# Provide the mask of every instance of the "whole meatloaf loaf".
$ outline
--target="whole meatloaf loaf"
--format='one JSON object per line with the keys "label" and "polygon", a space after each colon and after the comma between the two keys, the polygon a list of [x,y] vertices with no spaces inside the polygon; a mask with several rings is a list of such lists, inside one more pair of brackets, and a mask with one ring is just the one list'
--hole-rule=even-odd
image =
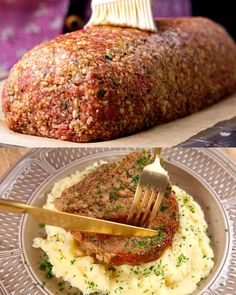
{"label": "whole meatloaf loaf", "polygon": [[137,132],[193,113],[218,101],[236,90],[236,46],[234,42],[222,27],[207,19],[201,18],[184,18],[182,19],[167,19],[157,20],[158,33],[153,33],[127,28],[104,26],[92,27],[60,36],[48,42],[42,43],[24,55],[18,63],[12,69],[4,88],[2,101],[7,123],[10,129],[23,133],[77,142],[89,142],[113,139]]}
{"label": "whole meatloaf loaf", "polygon": [[[153,159],[150,153],[145,151],[141,152],[133,152],[122,159],[118,162],[104,164],[86,176],[74,186],[64,190],[59,198],[55,199],[54,203],[57,209],[65,212],[93,217],[117,222],[126,223],[140,175],[143,169],[146,165],[152,163]],[[167,192],[164,197],[159,212],[149,227],[157,230],[157,234],[153,237],[142,237],[120,236],[106,235],[91,233],[86,233],[73,230],[70,231],[79,244],[81,250],[101,263],[117,265],[127,264],[132,265],[136,265],[153,261],[159,258],[167,248],[172,245],[173,238],[179,227],[179,209],[177,201],[174,194],[171,189],[171,185],[169,184]]]}

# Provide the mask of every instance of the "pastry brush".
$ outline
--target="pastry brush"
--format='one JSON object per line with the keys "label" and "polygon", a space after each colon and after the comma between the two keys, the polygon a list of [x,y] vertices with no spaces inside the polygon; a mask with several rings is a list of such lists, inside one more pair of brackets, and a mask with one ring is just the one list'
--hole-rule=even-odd
{"label": "pastry brush", "polygon": [[152,12],[151,4],[151,0],[92,0],[92,15],[89,21],[86,26],[101,25],[110,25],[128,27],[136,28],[141,30],[152,31],[157,31],[155,23]]}

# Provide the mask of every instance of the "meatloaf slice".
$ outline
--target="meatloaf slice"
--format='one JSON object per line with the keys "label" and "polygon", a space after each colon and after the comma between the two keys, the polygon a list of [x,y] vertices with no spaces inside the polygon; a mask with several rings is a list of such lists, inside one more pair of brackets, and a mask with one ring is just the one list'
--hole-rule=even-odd
{"label": "meatloaf slice", "polygon": [[[146,165],[152,162],[152,158],[150,153],[144,151],[131,153],[118,162],[109,163],[101,166],[86,176],[79,182],[75,185],[63,191],[60,198],[55,200],[55,206],[61,211],[124,223],[126,223],[127,218],[133,199],[136,188],[141,172]],[[178,205],[173,192],[172,193],[170,185],[165,196],[157,216],[150,227],[159,231],[155,237],[129,237],[84,233],[71,230],[71,233],[78,242],[80,247],[86,254],[94,257],[99,262],[108,264],[119,265],[126,264],[135,265],[152,261],[160,257],[167,247],[171,246],[173,237],[179,227]]]}
{"label": "meatloaf slice", "polygon": [[236,47],[234,42],[223,28],[212,21],[202,18],[184,18],[182,19],[165,19],[157,20],[158,33],[145,32],[133,29],[104,26],[93,27],[60,36],[48,42],[43,43],[24,55],[11,71],[3,92],[3,108],[9,128],[17,132],[77,142],[87,142],[107,140],[124,136],[191,114],[218,101],[236,90]]}

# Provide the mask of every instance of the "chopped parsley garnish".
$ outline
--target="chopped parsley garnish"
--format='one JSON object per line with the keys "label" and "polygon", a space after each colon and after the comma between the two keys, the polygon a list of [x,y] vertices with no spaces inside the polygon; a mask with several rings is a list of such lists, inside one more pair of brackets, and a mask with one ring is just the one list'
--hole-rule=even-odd
{"label": "chopped parsley garnish", "polygon": [[190,205],[189,208],[192,213],[195,213],[195,207],[192,205]]}
{"label": "chopped parsley garnish", "polygon": [[136,175],[138,176],[132,176],[132,181],[135,187],[136,185],[137,187],[140,177],[140,176]]}
{"label": "chopped parsley garnish", "polygon": [[[158,234],[150,239],[145,237],[140,240],[142,241],[138,241],[134,240],[132,241],[132,245],[133,247],[150,248],[148,247],[153,246],[161,243],[166,237],[165,232],[164,232],[161,230],[159,230]],[[125,244],[126,248],[129,244],[129,242],[126,242]],[[154,250],[152,247],[150,251],[152,251]]]}
{"label": "chopped parsley garnish", "polygon": [[166,235],[164,231],[160,230],[159,230],[158,234],[151,239],[153,240],[149,243],[152,245],[154,245],[163,241],[166,237]]}
{"label": "chopped parsley garnish", "polygon": [[185,204],[189,202],[189,197],[187,196],[185,196],[183,200],[184,204]]}
{"label": "chopped parsley garnish", "polygon": [[53,277],[53,275],[52,271],[53,265],[47,260],[43,261],[40,265],[40,270],[42,270],[46,272],[45,276],[49,279]]}
{"label": "chopped parsley garnish", "polygon": [[115,210],[119,210],[125,207],[123,206],[125,205],[119,204],[121,205],[117,205],[115,208]]}
{"label": "chopped parsley garnish", "polygon": [[103,197],[102,192],[99,188],[96,192],[96,194],[100,197],[98,198],[102,198]]}
{"label": "chopped parsley garnish", "polygon": [[45,228],[45,224],[40,223],[39,226],[41,228]]}
{"label": "chopped parsley garnish", "polygon": [[150,157],[146,156],[142,156],[144,157],[140,157],[139,160],[138,158],[134,166],[133,167],[136,171],[141,172],[142,172],[144,167],[147,163],[149,161]]}
{"label": "chopped parsley garnish", "polygon": [[85,281],[88,286],[87,289],[95,289],[97,286],[97,284],[91,281]]}
{"label": "chopped parsley garnish", "polygon": [[188,261],[190,259],[188,258],[183,254],[182,254],[178,257],[176,266],[179,267],[184,263]]}
{"label": "chopped parsley garnish", "polygon": [[115,201],[119,199],[120,195],[119,196],[119,191],[123,190],[125,188],[121,187],[113,187],[111,192],[109,193],[109,197],[111,201]]}
{"label": "chopped parsley garnish", "polygon": [[161,213],[162,212],[165,212],[170,206],[171,205],[162,205],[160,208]]}
{"label": "chopped parsley garnish", "polygon": [[110,200],[114,201],[118,200],[119,196],[120,195],[116,192],[110,192],[109,195]]}
{"label": "chopped parsley garnish", "polygon": [[144,166],[147,162],[149,159],[149,157],[144,156],[140,158],[135,162],[139,165],[140,165]]}
{"label": "chopped parsley garnish", "polygon": [[122,187],[117,187],[116,186],[115,191],[118,192],[122,190],[124,190],[124,188]]}
{"label": "chopped parsley garnish", "polygon": [[138,243],[138,244],[140,247],[147,248],[150,243],[147,241],[141,241],[139,242]]}

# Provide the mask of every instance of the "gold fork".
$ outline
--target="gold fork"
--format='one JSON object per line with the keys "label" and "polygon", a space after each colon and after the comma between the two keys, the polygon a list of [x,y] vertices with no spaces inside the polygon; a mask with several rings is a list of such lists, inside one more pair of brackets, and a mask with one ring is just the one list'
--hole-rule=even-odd
{"label": "gold fork", "polygon": [[147,227],[151,224],[157,213],[162,202],[163,197],[166,192],[169,178],[167,172],[161,167],[160,160],[161,148],[155,148],[155,159],[153,163],[145,167],[143,170],[140,178],[138,184],[130,211],[127,221],[128,223],[140,226]]}

